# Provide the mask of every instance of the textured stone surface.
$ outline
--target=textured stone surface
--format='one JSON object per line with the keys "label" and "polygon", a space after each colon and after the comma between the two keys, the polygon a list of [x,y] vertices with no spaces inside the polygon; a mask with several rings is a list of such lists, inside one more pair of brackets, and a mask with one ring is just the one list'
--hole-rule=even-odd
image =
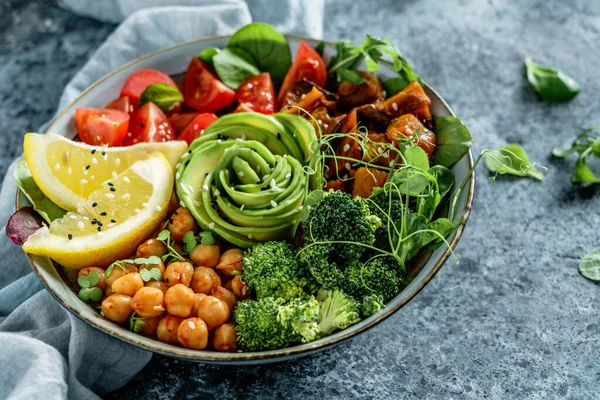
{"label": "textured stone surface", "polygon": [[[247,397],[276,398],[414,398],[447,399],[598,398],[600,375],[598,287],[577,275],[579,257],[600,244],[600,197],[594,191],[578,189],[569,182],[574,160],[556,161],[549,158],[550,148],[572,138],[581,128],[600,121],[598,116],[600,17],[599,1],[473,1],[411,1],[363,2],[340,0],[327,3],[325,37],[360,40],[365,32],[390,37],[412,62],[416,69],[447,101],[473,132],[475,153],[511,141],[524,145],[531,157],[549,167],[543,183],[501,177],[493,184],[487,183],[488,173],[479,169],[473,213],[456,252],[460,264],[449,261],[432,282],[400,312],[351,342],[313,356],[274,365],[247,367],[219,367],[180,362],[156,356],[137,378],[109,398],[224,398]],[[74,16],[51,3],[5,0],[0,7],[0,131],[4,140],[0,160],[1,171],[20,150],[22,133],[36,128],[51,115],[63,86],[114,27]],[[541,62],[558,66],[580,81],[584,91],[568,104],[545,104],[532,95],[524,79],[523,59],[528,55]]]}

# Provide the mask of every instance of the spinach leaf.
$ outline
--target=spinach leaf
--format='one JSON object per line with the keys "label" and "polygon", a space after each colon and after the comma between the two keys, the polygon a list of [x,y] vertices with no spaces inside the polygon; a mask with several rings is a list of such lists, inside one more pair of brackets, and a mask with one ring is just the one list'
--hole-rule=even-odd
{"label": "spinach leaf", "polygon": [[29,200],[33,207],[46,222],[50,223],[54,220],[63,217],[66,213],[66,211],[54,203],[47,197],[44,195],[35,182],[24,158],[22,158],[16,162],[14,173],[14,177],[18,186]]}
{"label": "spinach leaf", "polygon": [[471,135],[468,128],[456,117],[448,116],[442,117],[434,116],[435,131],[436,137],[436,147],[432,158],[433,164],[449,167],[457,162],[469,151],[472,141]]}
{"label": "spinach leaf", "polygon": [[429,161],[427,155],[424,150],[420,147],[416,146],[412,146],[405,149],[403,153],[406,159],[408,165],[410,165],[423,170],[429,170]]}
{"label": "spinach leaf", "polygon": [[325,47],[325,43],[324,41],[320,41],[315,48],[315,50],[322,58],[323,56]]}
{"label": "spinach leaf", "polygon": [[455,177],[453,173],[447,168],[440,165],[435,165],[430,168],[429,172],[435,176],[437,180],[439,193],[442,198],[450,191],[453,186],[455,182]]}
{"label": "spinach leaf", "polygon": [[403,227],[403,235],[398,253],[401,260],[405,263],[414,257],[422,247],[423,233],[419,232],[425,228],[427,223],[426,218],[423,216],[410,211],[406,217],[406,223]]}
{"label": "spinach leaf", "polygon": [[168,112],[172,110],[183,102],[183,95],[177,88],[170,85],[160,83],[156,83],[148,86],[140,96],[140,106],[151,102],[155,104],[164,111]]}
{"label": "spinach leaf", "polygon": [[248,61],[253,59],[245,52],[239,49],[225,48],[225,49],[216,54],[212,59],[215,70],[224,84],[233,89],[237,89],[242,82],[248,78],[260,74],[260,70],[251,62]]}
{"label": "spinach leaf", "polygon": [[589,253],[583,257],[579,265],[578,269],[581,275],[588,279],[596,282],[600,282],[600,248],[598,248]]}
{"label": "spinach leaf", "polygon": [[518,176],[529,176],[539,180],[543,179],[543,174],[535,168],[535,166],[530,163],[528,156],[524,149],[519,144],[508,144],[502,148],[494,149],[487,151],[484,155],[484,164],[489,171],[498,174],[506,174]]}
{"label": "spinach leaf", "polygon": [[383,82],[383,87],[385,91],[387,96],[391,96],[397,93],[406,87],[410,82],[405,79],[406,78],[400,77],[390,78]]}
{"label": "spinach leaf", "polygon": [[275,85],[279,85],[283,80],[291,65],[291,55],[286,38],[270,25],[265,23],[256,22],[244,26],[231,36],[227,44],[226,48],[233,49],[240,49],[247,52],[252,57],[254,64],[261,72],[269,72]]}
{"label": "spinach leaf", "polygon": [[545,100],[558,102],[571,100],[579,93],[581,89],[578,83],[572,78],[565,74],[561,71],[554,68],[543,66],[535,63],[528,57],[525,61],[527,72],[527,77],[530,84]]}
{"label": "spinach leaf", "polygon": [[[456,228],[454,224],[446,218],[439,218],[427,224],[426,229],[435,231],[445,238]],[[444,242],[439,236],[432,232],[423,232],[423,238],[422,245],[425,246],[430,250],[434,250],[440,247]]]}
{"label": "spinach leaf", "polygon": [[210,47],[200,52],[197,56],[200,59],[206,63],[212,66],[213,66],[213,57],[221,51],[219,48],[214,47]]}

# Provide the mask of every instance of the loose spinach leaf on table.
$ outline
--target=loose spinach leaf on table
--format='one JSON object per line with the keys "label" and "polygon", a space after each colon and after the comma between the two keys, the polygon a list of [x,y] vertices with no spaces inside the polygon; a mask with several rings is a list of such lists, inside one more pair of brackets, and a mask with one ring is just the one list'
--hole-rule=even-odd
{"label": "loose spinach leaf on table", "polygon": [[575,165],[572,181],[576,183],[591,183],[593,184],[600,183],[600,180],[589,167],[586,160],[590,156],[600,158],[600,136],[596,133],[600,128],[595,126],[586,129],[577,136],[573,141],[570,148],[563,149],[554,147],[552,150],[552,155],[558,158],[564,158],[576,153],[579,155]]}
{"label": "loose spinach leaf on table", "polygon": [[240,49],[246,52],[252,57],[254,65],[262,72],[269,72],[275,85],[279,85],[283,80],[291,65],[291,53],[286,38],[271,26],[265,23],[255,22],[245,26],[232,35],[225,48],[234,49]]}
{"label": "loose spinach leaf on table", "polygon": [[446,167],[450,167],[462,158],[470,149],[472,142],[471,135],[468,128],[457,117],[447,116],[442,117],[434,116],[434,125],[436,137],[436,147],[432,158],[433,164],[440,165]]}
{"label": "loose spinach leaf on table", "polygon": [[140,97],[140,106],[151,102],[155,104],[164,111],[168,112],[172,110],[183,102],[183,95],[177,88],[167,84],[156,83],[148,86],[142,93]]}
{"label": "loose spinach leaf on table", "polygon": [[489,150],[484,154],[484,164],[489,171],[498,174],[506,174],[518,176],[529,176],[539,180],[543,179],[543,174],[535,168],[535,166],[529,161],[529,157],[525,151],[520,145],[510,143],[501,148]]}
{"label": "loose spinach leaf on table", "polygon": [[583,257],[579,265],[578,269],[581,275],[588,279],[596,282],[600,282],[600,248],[598,248],[589,253]]}
{"label": "loose spinach leaf on table", "polygon": [[46,222],[50,223],[54,220],[63,217],[66,213],[66,211],[54,203],[47,197],[44,195],[35,182],[24,158],[22,158],[15,163],[14,176],[17,184],[31,203],[34,209]]}
{"label": "loose spinach leaf on table", "polygon": [[572,78],[561,71],[554,68],[543,66],[535,63],[528,57],[525,61],[527,72],[527,77],[529,82],[536,92],[540,94],[543,99],[550,101],[567,101],[572,99],[579,93],[581,89],[578,83]]}
{"label": "loose spinach leaf on table", "polygon": [[212,60],[215,70],[225,85],[233,89],[237,89],[241,83],[249,77],[258,75],[261,71],[255,66],[250,55],[241,49],[230,48],[226,48],[214,55]]}

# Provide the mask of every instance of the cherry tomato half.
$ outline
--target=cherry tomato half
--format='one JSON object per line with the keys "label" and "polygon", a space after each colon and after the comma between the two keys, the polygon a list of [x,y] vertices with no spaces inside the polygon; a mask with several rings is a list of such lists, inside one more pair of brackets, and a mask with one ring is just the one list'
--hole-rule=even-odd
{"label": "cherry tomato half", "polygon": [[110,109],[78,108],[75,114],[76,125],[78,133],[82,141],[91,145],[105,145],[114,146],[120,144],[127,134],[130,120],[129,114],[121,111]]}
{"label": "cherry tomato half", "polygon": [[129,114],[133,112],[134,108],[130,101],[129,96],[125,96],[114,100],[106,106],[106,109],[113,109],[121,111]]}
{"label": "cherry tomato half", "polygon": [[301,41],[294,61],[285,78],[281,87],[278,98],[278,102],[281,104],[284,96],[293,83],[305,79],[323,88],[326,82],[327,74],[326,68],[322,58],[314,49],[304,42]]}
{"label": "cherry tomato half", "polygon": [[190,144],[204,133],[205,129],[218,119],[217,115],[210,113],[202,113],[197,116],[188,126],[183,132],[182,134],[178,136],[178,140],[185,140],[189,144]]}
{"label": "cherry tomato half", "polygon": [[123,143],[126,146],[142,142],[163,142],[175,139],[175,135],[172,127],[168,119],[161,109],[153,103],[147,103],[135,111],[131,117],[130,126],[130,131],[127,135]]}
{"label": "cherry tomato half", "polygon": [[235,101],[235,92],[217,79],[211,67],[196,57],[193,57],[185,74],[182,86],[182,90],[185,104],[196,110],[209,113],[214,112],[230,105]]}
{"label": "cherry tomato half", "polygon": [[195,113],[189,112],[191,113],[175,113],[167,116],[172,126],[177,137],[179,137],[183,132],[197,116],[201,115],[201,113]]}
{"label": "cherry tomato half", "polygon": [[174,87],[178,87],[173,80],[166,74],[156,70],[150,69],[143,69],[137,71],[130,75],[128,79],[125,82],[121,90],[120,97],[128,96],[132,105],[136,108],[139,104],[139,100],[141,95],[148,86],[152,84],[159,83],[166,84]]}
{"label": "cherry tomato half", "polygon": [[274,87],[269,73],[265,72],[247,79],[241,83],[236,92],[236,96],[240,105],[235,112],[240,112],[249,110],[264,114],[271,114],[275,112],[277,107],[276,97]]}

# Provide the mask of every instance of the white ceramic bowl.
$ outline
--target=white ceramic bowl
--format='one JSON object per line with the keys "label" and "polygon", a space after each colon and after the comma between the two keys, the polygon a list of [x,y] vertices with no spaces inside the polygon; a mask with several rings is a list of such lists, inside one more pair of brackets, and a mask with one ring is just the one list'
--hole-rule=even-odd
{"label": "white ceramic bowl", "polygon": [[[34,271],[48,290],[65,308],[90,325],[110,335],[150,351],[177,358],[193,361],[220,364],[245,364],[274,362],[309,354],[323,350],[361,333],[374,326],[400,309],[420,291],[434,276],[451,253],[445,246],[432,253],[428,252],[421,253],[409,269],[410,284],[379,313],[335,334],[313,342],[284,349],[259,352],[222,353],[213,351],[200,351],[182,348],[161,342],[135,333],[104,318],[87,304],[79,299],[63,280],[64,274],[61,267],[45,257],[27,255]],[[156,69],[171,75],[178,75],[184,72],[191,57],[208,47],[224,47],[229,36],[217,36],[204,38],[176,45],[148,54],[129,63],[104,76],[87,89],[61,112],[48,126],[45,132],[59,133],[71,138],[76,136],[74,117],[76,108],[85,107],[102,107],[119,95],[122,84],[130,74],[139,69],[148,68]],[[456,245],[464,228],[472,203],[474,187],[474,177],[470,180],[457,201],[456,215],[464,215],[463,222],[457,230],[448,240],[453,249]],[[425,90],[432,102],[431,107],[432,114],[440,116],[454,115],[449,106],[431,87],[425,84]],[[452,169],[458,183],[468,174],[473,162],[470,151]],[[296,53],[300,40],[305,41],[314,46],[319,42],[309,38],[287,35],[292,54]],[[384,66],[378,75],[384,79],[396,75],[390,68]],[[28,204],[27,198],[17,191],[17,209]],[[334,50],[333,43],[326,43],[325,54],[326,62]]]}

